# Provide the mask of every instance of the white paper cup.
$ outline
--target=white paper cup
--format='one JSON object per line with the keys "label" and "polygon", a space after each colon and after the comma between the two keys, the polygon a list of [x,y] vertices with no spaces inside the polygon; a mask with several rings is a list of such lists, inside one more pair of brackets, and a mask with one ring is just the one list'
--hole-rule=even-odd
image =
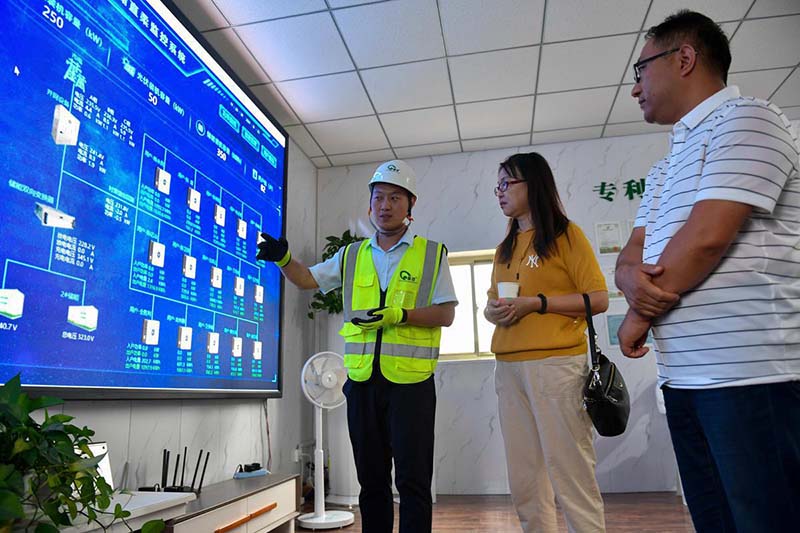
{"label": "white paper cup", "polygon": [[498,296],[500,298],[516,298],[519,293],[519,282],[497,282]]}

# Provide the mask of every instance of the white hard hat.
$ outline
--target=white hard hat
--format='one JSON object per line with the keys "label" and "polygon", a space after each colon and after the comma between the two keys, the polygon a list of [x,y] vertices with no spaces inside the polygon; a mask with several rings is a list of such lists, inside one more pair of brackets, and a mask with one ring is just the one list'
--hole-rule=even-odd
{"label": "white hard hat", "polygon": [[391,160],[380,165],[375,171],[369,183],[370,190],[375,183],[386,183],[398,186],[408,191],[415,197],[417,196],[416,185],[416,174],[408,164],[401,160]]}

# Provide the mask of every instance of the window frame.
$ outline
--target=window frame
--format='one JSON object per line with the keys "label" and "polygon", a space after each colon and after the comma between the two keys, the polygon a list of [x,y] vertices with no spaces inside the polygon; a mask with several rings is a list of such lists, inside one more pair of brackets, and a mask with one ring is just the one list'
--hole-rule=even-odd
{"label": "window frame", "polygon": [[[471,311],[473,338],[473,352],[466,352],[444,353],[440,347],[439,361],[494,360],[495,355],[492,351],[480,352],[480,338],[478,334],[479,317],[477,313],[481,311],[477,305],[475,275],[475,265],[492,265],[496,249],[483,249],[448,253],[448,262],[451,267],[468,265],[470,276]],[[463,306],[466,302],[459,302]]]}

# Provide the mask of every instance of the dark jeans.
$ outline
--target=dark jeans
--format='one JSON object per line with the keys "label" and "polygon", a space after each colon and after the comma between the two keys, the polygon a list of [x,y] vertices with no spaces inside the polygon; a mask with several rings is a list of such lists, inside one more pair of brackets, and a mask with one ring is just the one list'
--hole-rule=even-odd
{"label": "dark jeans", "polygon": [[366,382],[347,381],[344,387],[347,403],[349,434],[353,449],[358,479],[361,486],[359,501],[363,533],[391,533],[393,525],[393,499],[391,487],[392,457],[395,465],[395,481],[400,497],[400,533],[424,533],[432,531],[432,504],[431,487],[433,467],[434,435],[434,424],[436,397],[433,377],[416,384],[394,384],[380,377],[374,377]]}
{"label": "dark jeans", "polygon": [[782,383],[698,390],[663,388],[668,422],[686,499],[697,533],[757,532],[776,533],[800,532],[800,396],[800,381]]}

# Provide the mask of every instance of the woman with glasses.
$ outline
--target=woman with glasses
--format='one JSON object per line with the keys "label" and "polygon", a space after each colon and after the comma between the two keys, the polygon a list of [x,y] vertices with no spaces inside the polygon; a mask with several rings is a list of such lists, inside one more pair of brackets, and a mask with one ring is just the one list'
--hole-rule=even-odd
{"label": "woman with glasses", "polygon": [[[570,532],[601,532],[605,530],[603,504],[595,476],[595,459],[591,421],[582,408],[582,386],[588,371],[585,314],[582,292],[589,294],[593,314],[604,312],[608,306],[608,296],[604,278],[589,242],[580,228],[570,221],[564,213],[552,172],[546,160],[538,153],[514,154],[500,164],[495,192],[500,208],[509,219],[508,232],[496,250],[488,303],[483,315],[496,326],[492,341],[492,350],[496,355],[495,383],[512,498],[524,532],[557,532],[555,499],[560,503]],[[502,284],[504,296],[513,296],[517,286],[517,296],[498,298],[498,284]]]}

